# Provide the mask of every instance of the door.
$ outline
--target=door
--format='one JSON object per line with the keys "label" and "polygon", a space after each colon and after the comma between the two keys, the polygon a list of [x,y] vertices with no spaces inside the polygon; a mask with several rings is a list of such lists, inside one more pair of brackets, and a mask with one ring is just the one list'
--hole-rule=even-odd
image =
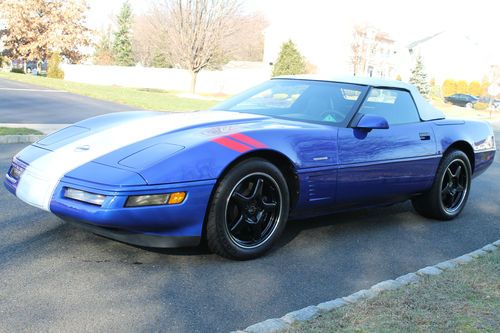
{"label": "door", "polygon": [[338,205],[345,208],[351,206],[366,206],[406,199],[409,195],[423,191],[431,186],[438,162],[437,148],[431,125],[420,120],[415,104],[409,92],[405,90],[372,88],[358,111],[358,117],[365,114],[377,115],[385,118],[389,124],[389,128],[368,130],[352,128],[340,128],[338,134],[339,154],[338,152],[339,165],[337,189],[337,201]]}

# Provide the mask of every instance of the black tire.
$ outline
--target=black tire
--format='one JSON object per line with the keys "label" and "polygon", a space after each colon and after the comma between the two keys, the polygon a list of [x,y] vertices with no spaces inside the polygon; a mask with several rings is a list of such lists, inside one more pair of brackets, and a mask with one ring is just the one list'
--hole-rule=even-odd
{"label": "black tire", "polygon": [[275,241],[279,238],[287,222],[290,204],[289,193],[287,183],[283,175],[277,167],[266,160],[258,158],[253,158],[243,161],[232,168],[223,178],[218,185],[213,195],[208,211],[206,229],[208,247],[213,252],[223,257],[240,260],[252,259],[260,256],[270,249]]}
{"label": "black tire", "polygon": [[438,168],[434,182],[431,190],[413,199],[412,204],[416,211],[423,216],[440,220],[451,220],[460,214],[466,204],[470,190],[472,176],[472,172],[470,162],[466,154],[459,150],[453,150],[446,154],[442,159]]}

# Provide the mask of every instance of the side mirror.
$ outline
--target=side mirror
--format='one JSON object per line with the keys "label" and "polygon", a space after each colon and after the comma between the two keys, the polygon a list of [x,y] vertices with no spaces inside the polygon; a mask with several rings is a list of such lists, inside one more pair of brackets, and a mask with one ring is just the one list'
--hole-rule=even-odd
{"label": "side mirror", "polygon": [[358,122],[354,127],[354,128],[370,130],[375,129],[388,129],[389,125],[387,121],[384,117],[375,115],[366,114],[361,117],[361,118]]}

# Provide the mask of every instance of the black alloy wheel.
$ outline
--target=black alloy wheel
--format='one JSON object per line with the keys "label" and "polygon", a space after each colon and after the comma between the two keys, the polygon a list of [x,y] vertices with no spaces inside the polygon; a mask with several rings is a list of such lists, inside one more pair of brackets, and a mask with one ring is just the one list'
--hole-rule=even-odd
{"label": "black alloy wheel", "polygon": [[266,160],[259,158],[250,158],[234,166],[220,181],[213,195],[208,211],[206,226],[206,237],[209,248],[214,252],[222,256],[233,259],[244,260],[255,258],[269,250],[281,234],[288,218],[289,208],[289,192],[287,182],[280,170],[273,164]]}
{"label": "black alloy wheel", "polygon": [[472,170],[469,159],[463,151],[457,150],[452,150],[443,157],[438,168],[433,184],[430,190],[412,199],[413,206],[418,213],[426,217],[442,220],[450,220],[459,215],[464,208],[470,191],[472,175]]}
{"label": "black alloy wheel", "polygon": [[282,200],[282,193],[277,183],[272,177],[264,173],[258,172],[249,175],[240,180],[234,187],[228,198],[226,206],[226,221],[227,231],[232,240],[240,246],[244,248],[254,248],[266,241],[276,228],[279,220]]}
{"label": "black alloy wheel", "polygon": [[460,208],[467,194],[468,189],[469,177],[465,162],[461,159],[455,159],[447,167],[441,181],[441,203],[444,210],[451,214],[455,211]]}

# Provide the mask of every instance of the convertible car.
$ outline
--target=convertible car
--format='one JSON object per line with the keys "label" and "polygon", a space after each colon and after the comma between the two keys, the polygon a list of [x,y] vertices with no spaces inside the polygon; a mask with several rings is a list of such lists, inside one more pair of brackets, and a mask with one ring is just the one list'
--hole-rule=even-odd
{"label": "convertible car", "polygon": [[448,119],[421,96],[414,86],[401,82],[353,77],[332,79],[299,76],[275,78],[230,99],[207,111],[185,113],[139,112],[112,113],[82,121],[48,136],[26,148],[15,156],[5,180],[5,187],[23,201],[100,235],[127,243],[149,247],[171,247],[196,246],[205,241],[213,252],[226,257],[243,260],[258,257],[273,246],[289,219],[298,219],[365,207],[380,206],[411,200],[416,211],[426,217],[443,220],[453,219],[463,210],[470,192],[472,179],[486,170],[493,161],[496,149],[492,129],[486,122]]}

